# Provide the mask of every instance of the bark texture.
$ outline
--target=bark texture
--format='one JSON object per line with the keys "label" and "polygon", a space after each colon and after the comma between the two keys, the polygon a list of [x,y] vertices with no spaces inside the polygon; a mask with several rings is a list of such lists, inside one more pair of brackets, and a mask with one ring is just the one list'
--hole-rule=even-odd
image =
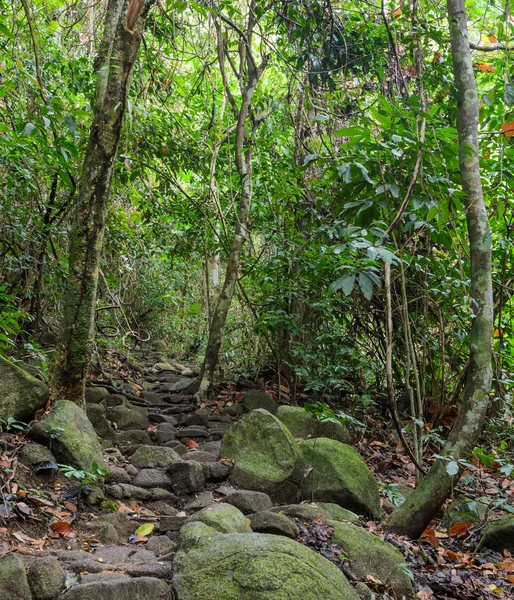
{"label": "bark texture", "polygon": [[52,398],[70,400],[80,405],[84,405],[84,385],[91,357],[99,263],[103,245],[106,211],[130,85],[132,69],[139,52],[145,17],[155,0],[109,0],[107,8],[103,37],[96,63],[97,81],[92,124],[76,200],[72,214],[69,229],[69,270],[63,315],[56,357],[52,372]]}
{"label": "bark texture", "polygon": [[[447,0],[453,67],[458,102],[457,119],[461,184],[464,192],[471,262],[470,271],[473,316],[471,332],[470,363],[460,411],[443,452],[444,456],[456,461],[469,456],[482,432],[489,401],[492,373],[492,345],[493,307],[491,265],[491,236],[480,178],[478,136],[478,119],[479,103],[475,84],[464,0]],[[439,459],[409,498],[393,513],[390,523],[391,528],[398,533],[415,538],[419,537],[448,497],[460,475],[450,477],[446,470],[447,461]]]}

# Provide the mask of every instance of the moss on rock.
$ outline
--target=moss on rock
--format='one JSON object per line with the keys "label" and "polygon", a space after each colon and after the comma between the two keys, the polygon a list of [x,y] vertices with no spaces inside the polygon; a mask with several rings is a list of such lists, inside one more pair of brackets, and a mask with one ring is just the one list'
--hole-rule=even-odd
{"label": "moss on rock", "polygon": [[511,552],[514,552],[514,515],[507,515],[507,516],[489,521],[485,527],[483,543],[485,547],[501,552],[505,549]]}
{"label": "moss on rock", "polygon": [[20,556],[11,554],[0,557],[0,598],[7,600],[32,600],[31,591],[28,582],[25,566]]}
{"label": "moss on rock", "polygon": [[376,518],[381,515],[380,501],[378,486],[371,472],[360,455],[351,446],[326,438],[319,438],[305,441],[299,444],[308,465],[312,466],[312,470],[304,481],[304,497],[310,500],[314,500],[334,503],[360,514],[370,515]]}
{"label": "moss on rock", "polygon": [[29,432],[29,436],[35,440],[49,446],[60,463],[73,466],[86,471],[90,471],[95,461],[101,468],[104,464],[101,446],[96,433],[85,413],[78,405],[66,400],[60,400],[55,403],[50,413],[41,421],[35,424]]}
{"label": "moss on rock", "polygon": [[350,443],[350,436],[346,428],[341,424],[337,422],[321,421],[315,418],[301,407],[291,406],[280,406],[276,412],[276,416],[289,430],[296,439],[301,439],[318,438],[322,437],[336,440],[345,443]]}
{"label": "moss on rock", "polygon": [[131,464],[138,468],[157,468],[155,467],[165,468],[171,465],[182,461],[181,457],[171,448],[160,446],[152,446],[146,445],[144,446],[140,446],[131,457]]}
{"label": "moss on rock", "polygon": [[188,549],[177,553],[174,564],[174,585],[180,600],[288,600],[296,599],[311,600],[329,599],[334,600],[359,600],[359,597],[340,570],[332,563],[312,550],[290,539],[280,536],[250,533],[200,536],[196,544]]}
{"label": "moss on rock", "polygon": [[208,526],[221,533],[250,533],[252,530],[245,516],[235,507],[229,504],[223,503],[219,503],[208,507],[200,511],[191,517],[191,521],[200,522]]}
{"label": "moss on rock", "polygon": [[303,461],[297,444],[291,434],[283,424],[269,412],[263,409],[256,409],[246,416],[229,430],[223,438],[220,453],[222,457],[234,460],[235,466],[231,475],[231,481],[234,486],[244,489],[265,492],[276,502],[294,502],[298,500],[303,473]]}
{"label": "moss on rock", "polygon": [[390,544],[382,540],[378,537],[354,525],[347,523],[339,523],[335,525],[332,541],[340,547],[344,554],[351,562],[351,568],[357,577],[364,581],[369,574],[394,590],[396,597],[412,598],[413,590],[411,580],[405,568],[405,558],[399,551]]}
{"label": "moss on rock", "polygon": [[338,521],[358,522],[360,520],[358,516],[354,513],[342,507],[337,504],[331,503],[324,503],[319,506],[325,511],[329,512],[333,520]]}

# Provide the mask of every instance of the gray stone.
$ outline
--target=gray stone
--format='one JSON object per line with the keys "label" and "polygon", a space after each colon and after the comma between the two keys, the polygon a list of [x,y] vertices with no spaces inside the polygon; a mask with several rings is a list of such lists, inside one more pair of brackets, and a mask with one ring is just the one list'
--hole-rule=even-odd
{"label": "gray stone", "polygon": [[148,432],[143,430],[127,430],[117,432],[117,440],[120,445],[130,446],[139,445],[152,445],[152,440]]}
{"label": "gray stone", "polygon": [[224,481],[228,479],[232,471],[233,467],[231,463],[223,461],[224,462],[208,463],[202,463],[205,475],[206,480],[214,482],[220,482]]}
{"label": "gray stone", "polygon": [[262,511],[248,516],[252,530],[256,532],[279,535],[283,535],[292,539],[298,538],[299,530],[295,523],[282,514],[269,511]]}
{"label": "gray stone", "polygon": [[106,407],[112,407],[124,405],[128,402],[125,396],[120,393],[109,393],[104,397],[102,401]]}
{"label": "gray stone", "polygon": [[158,467],[165,468],[172,464],[181,461],[180,457],[172,448],[157,446],[140,446],[136,451],[131,458],[131,463],[138,468],[153,468]]}
{"label": "gray stone", "polygon": [[111,442],[117,441],[116,435],[114,430],[107,419],[105,413],[105,409],[103,405],[99,404],[88,403],[86,406],[86,414],[97,434],[102,439]]}
{"label": "gray stone", "polygon": [[133,485],[145,488],[156,488],[171,489],[171,482],[168,476],[162,470],[154,469],[142,469],[134,479],[133,481]]}
{"label": "gray stone", "polygon": [[162,515],[160,519],[160,532],[175,531],[180,531],[183,525],[187,522],[188,518],[187,516],[166,516]]}
{"label": "gray stone", "polygon": [[274,505],[268,495],[264,493],[246,490],[237,490],[225,497],[225,502],[234,506],[245,514],[256,513],[269,510]]}
{"label": "gray stone", "polygon": [[235,404],[221,408],[220,411],[221,414],[225,414],[231,416],[238,416],[245,413],[246,411],[243,405],[238,403],[235,403]]}
{"label": "gray stone", "polygon": [[197,496],[188,501],[185,506],[185,509],[192,512],[206,508],[214,504],[215,501],[212,492],[208,491],[203,491],[205,492],[200,492]]}
{"label": "gray stone", "polygon": [[183,460],[192,460],[201,463],[210,463],[217,462],[217,457],[214,455],[203,451],[197,450],[185,453],[182,457]]}
{"label": "gray stone", "polygon": [[26,573],[25,566],[20,556],[12,554],[8,554],[0,557],[0,598],[7,600],[31,600],[32,597]]}
{"label": "gray stone", "polygon": [[250,390],[245,393],[241,402],[246,409],[250,411],[258,409],[263,409],[273,414],[276,410],[277,406],[276,402],[265,392],[261,390]]}
{"label": "gray stone", "polygon": [[491,520],[486,524],[484,532],[483,545],[488,548],[501,552],[506,549],[510,552],[514,552],[514,515],[508,515],[498,519]]}
{"label": "gray stone", "polygon": [[73,466],[86,471],[91,471],[93,463],[96,462],[100,468],[104,466],[102,450],[96,433],[87,417],[86,413],[77,405],[67,400],[60,400],[54,404],[49,414],[31,428],[28,434],[35,440],[51,447],[52,452],[60,463]]}
{"label": "gray stone", "polygon": [[21,452],[21,457],[23,462],[28,466],[32,466],[42,462],[57,462],[52,452],[46,447],[40,444],[34,443],[29,443],[24,446]]}
{"label": "gray stone", "polygon": [[[98,521],[94,521],[86,524],[86,527],[92,531],[94,536],[103,544],[115,544],[119,543],[120,539],[120,535],[116,529],[112,524],[104,522]],[[121,493],[120,496],[121,499]]]}
{"label": "gray stone", "polygon": [[172,490],[178,494],[189,494],[197,492],[201,490],[205,483],[205,476],[204,471],[201,465],[193,461],[182,461],[180,462],[176,462],[167,469],[167,473],[171,480]]}
{"label": "gray stone", "polygon": [[158,557],[169,553],[175,550],[177,545],[176,541],[172,540],[165,535],[160,535],[156,536],[152,536],[146,544],[146,548],[152,552]]}
{"label": "gray stone", "polygon": [[57,559],[51,557],[37,558],[30,564],[27,575],[29,584],[32,594],[34,600],[52,600],[58,596],[64,589],[66,574]]}
{"label": "gray stone", "polygon": [[144,409],[138,409],[134,407],[129,407],[125,405],[119,405],[109,409],[108,414],[109,420],[113,421],[117,426],[118,429],[123,430],[133,430],[135,429],[146,430],[149,424],[148,417]]}
{"label": "gray stone", "polygon": [[125,538],[132,534],[138,528],[138,523],[130,520],[126,514],[120,512],[116,512],[103,515],[98,519],[99,522],[111,524],[116,530],[120,535],[121,537]]}
{"label": "gray stone", "polygon": [[200,444],[197,449],[214,455],[219,458],[220,454],[221,441],[211,441]]}
{"label": "gray stone", "polygon": [[49,396],[49,390],[46,385],[22,369],[16,366],[4,358],[0,356],[0,420],[6,420],[10,417],[22,422],[28,422],[33,416],[36,411],[44,406]]}
{"label": "gray stone", "polygon": [[278,512],[288,516],[296,517],[307,520],[320,520],[326,523],[328,523],[333,520],[332,515],[321,507],[324,505],[320,505],[305,503],[301,504],[293,504],[274,507],[268,510],[274,512]]}
{"label": "gray stone", "polygon": [[[147,507],[151,510],[161,515],[172,516],[176,516],[179,511],[174,507],[167,502],[162,500],[158,500],[147,503]],[[161,523],[160,528],[161,531],[167,531],[164,529],[162,529],[162,525]]]}
{"label": "gray stone", "polygon": [[177,501],[177,497],[168,490],[161,488],[154,488],[151,490],[152,496],[152,500],[162,500],[168,502],[173,502]]}
{"label": "gray stone", "polygon": [[177,440],[174,440],[163,444],[167,447],[172,448],[175,452],[181,456],[185,454],[187,451],[187,449],[184,444]]}
{"label": "gray stone", "polygon": [[207,438],[209,437],[209,433],[207,429],[203,427],[199,426],[192,426],[179,430],[176,434],[177,439],[190,439]]}
{"label": "gray stone", "polygon": [[103,491],[100,487],[96,486],[88,486],[89,492],[85,496],[85,500],[88,505],[93,506],[97,505],[101,503],[105,500],[105,496]]}
{"label": "gray stone", "polygon": [[160,579],[148,577],[142,577],[132,578],[128,576],[118,575],[114,578],[102,578],[98,581],[89,583],[79,584],[72,587],[62,596],[63,600],[147,600],[150,598],[153,600],[169,600],[171,590],[169,585]]}
{"label": "gray stone", "polygon": [[120,467],[113,466],[109,466],[108,470],[110,474],[106,479],[106,483],[131,483],[131,478],[125,469]]}
{"label": "gray stone", "polygon": [[146,500],[151,498],[151,493],[149,490],[129,484],[118,484],[118,487],[121,488],[123,498],[133,498],[137,499]]}
{"label": "gray stone", "polygon": [[90,387],[86,389],[85,396],[86,403],[90,403],[95,404],[100,403],[108,394],[108,389],[101,387]]}

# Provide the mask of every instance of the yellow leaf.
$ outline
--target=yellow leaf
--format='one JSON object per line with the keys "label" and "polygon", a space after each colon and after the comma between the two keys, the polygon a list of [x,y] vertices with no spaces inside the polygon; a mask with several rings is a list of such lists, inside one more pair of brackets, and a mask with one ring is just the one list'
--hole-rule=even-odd
{"label": "yellow leaf", "polygon": [[156,526],[152,523],[145,523],[138,528],[135,533],[142,536],[146,536],[150,535],[153,531],[155,527]]}

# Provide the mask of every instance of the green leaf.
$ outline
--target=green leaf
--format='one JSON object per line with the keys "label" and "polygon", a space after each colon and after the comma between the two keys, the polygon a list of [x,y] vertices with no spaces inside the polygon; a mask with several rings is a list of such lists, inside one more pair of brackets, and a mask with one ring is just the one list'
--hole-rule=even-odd
{"label": "green leaf", "polygon": [[510,85],[511,84],[506,84],[505,89],[505,100],[508,105],[510,105],[514,104],[514,86]]}
{"label": "green leaf", "polygon": [[77,130],[77,125],[76,121],[74,117],[70,115],[65,116],[65,121],[66,125],[72,134],[75,134]]}
{"label": "green leaf", "polygon": [[458,474],[459,470],[459,466],[457,462],[453,460],[451,460],[445,467],[448,474],[448,475],[453,476]]}
{"label": "green leaf", "polygon": [[371,300],[373,289],[373,285],[372,281],[365,273],[361,272],[359,275],[359,285],[362,292],[364,296],[368,301]]}
{"label": "green leaf", "polygon": [[6,37],[13,40],[14,36],[10,30],[3,24],[0,24],[0,33]]}
{"label": "green leaf", "polygon": [[36,130],[36,126],[32,123],[28,122],[30,123],[27,123],[24,129],[23,135],[28,136],[29,136]]}
{"label": "green leaf", "polygon": [[305,167],[319,158],[319,155],[315,153],[313,153],[305,156],[304,161],[302,166]]}
{"label": "green leaf", "polygon": [[329,286],[329,292],[335,292],[341,289],[345,296],[349,296],[351,293],[354,287],[356,276],[354,273],[352,273],[338,279]]}
{"label": "green leaf", "polygon": [[154,530],[155,526],[153,523],[146,523],[142,525],[134,532],[138,535],[145,536],[146,536],[150,535]]}

